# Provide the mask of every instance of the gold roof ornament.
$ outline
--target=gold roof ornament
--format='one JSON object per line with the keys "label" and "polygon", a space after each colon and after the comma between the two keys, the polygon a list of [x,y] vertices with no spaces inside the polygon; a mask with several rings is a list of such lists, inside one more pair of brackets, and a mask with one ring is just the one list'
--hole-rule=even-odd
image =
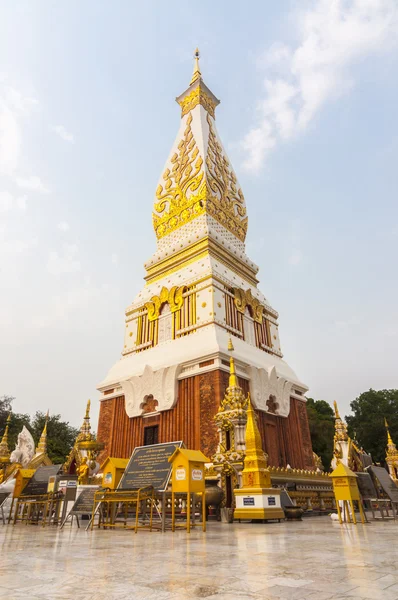
{"label": "gold roof ornament", "polygon": [[8,464],[10,461],[10,452],[8,444],[8,435],[9,427],[11,420],[11,413],[9,413],[6,423],[6,427],[0,443],[0,463],[3,464]]}
{"label": "gold roof ornament", "polygon": [[200,55],[199,50],[197,47],[194,54],[195,63],[194,64],[194,68],[192,76],[190,83],[190,86],[194,83],[199,79],[201,79],[201,72],[199,66],[199,61]]}
{"label": "gold roof ornament", "polygon": [[39,442],[36,448],[36,454],[41,454],[39,453],[47,454],[47,427],[49,416],[49,410],[47,410],[45,421],[45,423]]}
{"label": "gold roof ornament", "polygon": [[250,399],[250,394],[248,394],[247,403],[247,420],[245,438],[245,442],[246,448],[245,452],[244,467],[242,474],[243,488],[266,488],[270,487],[270,474],[268,468],[268,458],[262,447],[262,441],[255,414]]}

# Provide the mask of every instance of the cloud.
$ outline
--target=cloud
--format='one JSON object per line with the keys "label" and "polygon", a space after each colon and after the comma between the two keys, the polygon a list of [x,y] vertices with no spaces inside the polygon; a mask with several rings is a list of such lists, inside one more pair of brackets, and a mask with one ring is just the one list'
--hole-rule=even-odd
{"label": "cloud", "polygon": [[119,264],[119,258],[117,253],[113,253],[111,256],[111,260],[112,264],[117,265]]}
{"label": "cloud", "polygon": [[71,143],[74,143],[74,135],[66,130],[66,128],[62,125],[56,125],[51,128],[56,134],[64,140]]}
{"label": "cloud", "polygon": [[5,175],[11,175],[17,169],[20,158],[22,140],[21,125],[22,119],[30,114],[32,107],[38,103],[36,99],[29,97],[25,97],[17,90],[1,81],[0,92],[0,174]]}
{"label": "cloud", "polygon": [[0,213],[9,211],[16,208],[22,211],[26,209],[26,196],[14,197],[10,192],[6,191],[0,191]]}
{"label": "cloud", "polygon": [[53,275],[58,276],[65,274],[75,273],[81,271],[81,263],[77,257],[78,253],[78,245],[64,244],[62,254],[56,251],[52,251],[50,252],[47,264],[47,271]]}
{"label": "cloud", "polygon": [[21,188],[45,194],[49,193],[50,191],[43,183],[40,177],[34,175],[29,177],[25,178],[17,176],[15,180],[16,185]]}
{"label": "cloud", "polygon": [[68,231],[70,228],[69,224],[67,222],[63,221],[57,225],[57,227],[58,229],[64,232]]}
{"label": "cloud", "polygon": [[264,96],[257,102],[257,121],[241,142],[242,149],[249,153],[243,167],[255,172],[261,168],[268,154],[278,143],[291,139],[305,131],[315,116],[326,103],[348,92],[355,83],[352,68],[359,60],[372,54],[387,51],[398,39],[398,5],[396,0],[316,0],[309,9],[299,8],[294,20],[297,25],[296,37],[300,40],[294,48],[280,42],[273,44],[268,51],[257,60],[257,64],[267,69],[267,76],[264,81]]}

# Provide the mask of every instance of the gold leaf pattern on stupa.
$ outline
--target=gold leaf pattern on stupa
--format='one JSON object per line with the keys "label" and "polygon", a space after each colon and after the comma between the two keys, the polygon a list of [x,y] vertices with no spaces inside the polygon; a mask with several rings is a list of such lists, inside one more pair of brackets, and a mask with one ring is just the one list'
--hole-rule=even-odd
{"label": "gold leaf pattern on stupa", "polygon": [[177,146],[178,152],[171,157],[171,168],[166,168],[163,174],[164,184],[159,184],[156,193],[156,201],[154,206],[153,221],[154,228],[158,239],[168,234],[202,214],[209,214],[242,241],[245,240],[247,229],[247,218],[244,198],[235,176],[216,136],[210,115],[206,114],[209,127],[208,149],[205,164],[198,148],[191,127],[193,114],[189,113],[187,119],[183,137]]}

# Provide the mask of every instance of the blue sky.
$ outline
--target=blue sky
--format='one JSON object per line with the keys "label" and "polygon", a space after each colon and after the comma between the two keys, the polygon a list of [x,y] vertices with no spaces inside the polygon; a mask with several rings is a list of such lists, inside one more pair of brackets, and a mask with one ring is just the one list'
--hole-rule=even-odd
{"label": "blue sky", "polygon": [[222,101],[217,110],[217,127],[246,196],[249,219],[247,252],[260,268],[260,287],[280,315],[282,352],[316,399],[337,400],[346,415],[351,401],[364,390],[397,387],[398,314],[397,251],[398,235],[397,170],[398,140],[398,6],[395,0],[216,2],[187,3],[170,2],[96,1],[58,3],[1,1],[0,59],[0,394],[16,395],[16,411],[50,410],[79,425],[87,398],[93,399],[93,421],[96,426],[96,386],[119,356],[123,345],[124,310],[142,286],[143,264],[156,248],[150,216],[156,184],[179,125],[179,109],[173,99],[188,86],[193,65],[192,52],[199,45],[204,81]]}

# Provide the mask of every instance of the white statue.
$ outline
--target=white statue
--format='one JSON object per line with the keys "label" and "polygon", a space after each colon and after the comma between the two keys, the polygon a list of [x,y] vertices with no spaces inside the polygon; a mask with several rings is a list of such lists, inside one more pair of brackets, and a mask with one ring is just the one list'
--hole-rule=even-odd
{"label": "white statue", "polygon": [[11,453],[10,460],[11,463],[19,463],[25,468],[29,465],[35,454],[35,444],[32,436],[28,429],[24,426],[22,430],[18,435],[18,440],[14,451]]}

